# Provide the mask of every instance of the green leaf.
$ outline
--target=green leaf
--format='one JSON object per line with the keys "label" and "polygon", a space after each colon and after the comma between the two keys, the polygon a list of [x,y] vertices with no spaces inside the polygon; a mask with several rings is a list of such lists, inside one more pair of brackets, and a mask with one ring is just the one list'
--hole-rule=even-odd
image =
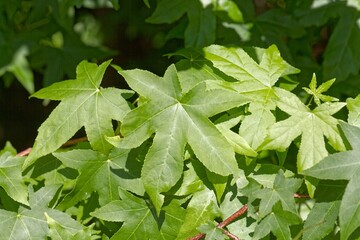
{"label": "green leaf", "polygon": [[206,224],[199,227],[198,230],[201,232],[206,234],[205,239],[206,240],[222,240],[226,239],[226,234],[225,236],[223,232],[219,227],[218,229],[215,222],[210,222]]}
{"label": "green leaf", "polygon": [[264,237],[270,233],[270,230],[276,237],[276,239],[283,240],[289,240],[293,239],[289,228],[290,225],[299,224],[301,223],[301,218],[297,215],[291,212],[285,211],[282,209],[279,203],[274,206],[272,212],[257,225],[255,229],[255,233],[253,239],[260,239]]}
{"label": "green leaf", "polygon": [[262,149],[272,149],[285,150],[295,138],[301,135],[301,141],[298,155],[297,164],[298,171],[301,172],[313,166],[329,154],[325,147],[324,135],[328,139],[331,146],[335,149],[341,151],[346,150],[343,141],[337,128],[338,120],[331,116],[345,106],[345,103],[324,103],[312,110],[311,110],[300,101],[296,95],[281,89],[275,89],[280,99],[277,104],[280,109],[290,115],[290,117],[276,123],[270,127],[267,139],[262,146]]}
{"label": "green leaf", "polygon": [[76,204],[76,203],[89,197],[91,193],[96,191],[99,195],[99,204],[104,205],[114,200],[118,200],[118,186],[123,186],[130,189],[138,194],[142,195],[144,191],[140,179],[131,179],[134,181],[129,181],[123,182],[123,180],[120,176],[116,175],[116,170],[120,171],[122,169],[123,162],[126,162],[128,156],[129,150],[114,149],[108,156],[92,150],[86,150],[76,149],[71,151],[65,152],[54,153],[54,156],[60,160],[65,166],[76,169],[81,173],[77,178],[76,184],[74,188],[64,199],[59,205],[57,209],[65,209]]}
{"label": "green leaf", "polygon": [[199,48],[210,45],[210,44],[214,43],[216,38],[215,34],[216,30],[216,16],[214,15],[213,10],[209,7],[204,8],[199,2],[195,1],[190,1],[191,5],[187,7],[188,9],[188,14],[189,24],[186,29],[184,34],[185,38],[185,47],[194,47]]}
{"label": "green leaf", "polygon": [[34,146],[24,165],[24,169],[31,164],[38,158],[54,151],[69,139],[83,126],[85,126],[86,133],[92,147],[96,150],[106,153],[112,146],[105,140],[105,136],[114,136],[112,119],[122,121],[123,117],[130,109],[127,103],[121,95],[124,91],[114,88],[101,88],[100,85],[105,71],[110,62],[110,60],[98,66],[95,64],[82,61],[77,68],[77,79],[56,83],[35,93],[31,96],[43,99],[62,100],[61,102],[50,115],[46,121],[40,126],[38,135],[35,141]]}
{"label": "green leaf", "polygon": [[[6,239],[46,239],[50,231],[46,219],[45,214],[46,214],[60,223],[69,227],[69,223],[74,222],[71,217],[66,214],[48,207],[50,201],[51,201],[58,190],[59,186],[54,185],[52,186],[46,186],[35,192],[29,186],[29,202],[30,208],[26,208],[20,205],[18,212],[12,212],[0,209],[0,214],[1,238]],[[79,227],[82,224],[76,223],[73,228]]]}
{"label": "green leaf", "polygon": [[202,190],[204,191],[197,192],[193,195],[186,209],[186,213],[184,223],[181,227],[178,238],[182,239],[186,239],[194,235],[198,234],[197,228],[205,223],[209,221],[214,220],[215,217],[219,216],[219,211],[218,207],[216,203],[216,197],[213,191],[207,189]]}
{"label": "green leaf", "polygon": [[304,225],[303,240],[318,240],[322,239],[332,231],[339,213],[340,204],[340,200],[336,201],[330,202],[317,202],[311,210],[306,220]]}
{"label": "green leaf", "polygon": [[348,118],[348,123],[355,126],[360,127],[360,95],[358,95],[355,99],[349,98],[346,101],[347,105],[346,105],[349,111]]}
{"label": "green leaf", "polygon": [[216,17],[213,12],[209,5],[206,9],[199,1],[185,0],[165,0],[159,2],[156,9],[152,15],[147,20],[148,22],[157,24],[162,23],[171,23],[178,20],[185,14],[187,14],[189,22],[184,34],[185,38],[185,47],[203,47],[209,45],[215,41]]}
{"label": "green leaf", "polygon": [[345,123],[341,123],[341,127],[353,150],[330,155],[316,165],[304,172],[304,174],[320,179],[331,179],[335,180],[342,179],[349,180],[348,184],[341,202],[339,215],[340,221],[340,226],[341,240],[348,239],[351,234],[360,226],[360,220],[358,217],[360,214],[360,195],[355,193],[360,191],[358,182],[360,181],[360,164],[359,160],[360,152],[360,129]]}
{"label": "green leaf", "polygon": [[14,200],[26,205],[29,205],[27,197],[28,197],[28,192],[22,176],[22,166],[24,162],[25,158],[23,157],[19,157],[13,156],[10,152],[6,152],[0,155],[0,186],[3,187],[7,194]]}
{"label": "green leaf", "polygon": [[227,121],[222,122],[216,125],[216,126],[219,130],[233,147],[236,153],[252,157],[256,157],[257,156],[257,152],[256,152],[252,149],[244,138],[240,135],[230,130],[232,128],[239,123],[241,117],[236,117],[238,118],[233,118]]}
{"label": "green leaf", "polygon": [[32,71],[26,58],[26,57],[29,53],[29,49],[25,46],[23,46],[18,48],[18,49],[14,54],[12,61],[7,65],[1,68],[0,69],[0,76],[4,74],[4,73],[8,71],[14,74],[15,76],[23,86],[29,93],[33,93],[34,91],[34,79]]}
{"label": "green leaf", "polygon": [[126,240],[135,239],[155,239],[159,234],[157,223],[150,209],[147,204],[144,200],[133,195],[123,190],[119,190],[120,194],[121,200],[113,201],[101,207],[91,214],[92,216],[108,221],[120,222],[124,222],[119,231],[114,234],[111,239],[122,239]]}
{"label": "green leaf", "polygon": [[254,196],[261,199],[259,209],[259,218],[263,218],[271,212],[274,205],[279,201],[281,202],[281,205],[284,210],[292,213],[297,215],[297,211],[293,194],[298,190],[302,183],[302,179],[292,178],[285,178],[284,173],[281,169],[275,179],[274,184],[272,188],[267,188],[261,189],[255,192],[254,191]]}
{"label": "green leaf", "polygon": [[254,49],[260,62],[259,64],[242,49],[238,48],[228,48],[216,45],[213,45],[204,49],[206,58],[212,62],[216,68],[239,81],[238,83],[234,83],[228,84],[239,92],[252,100],[249,107],[250,114],[245,117],[240,127],[239,132],[242,137],[246,140],[253,149],[257,149],[264,140],[269,127],[275,123],[275,118],[271,112],[275,108],[275,104],[278,99],[273,88],[274,84],[278,81],[279,77],[298,72],[298,70],[290,66],[287,62],[282,59],[278,50],[274,44],[267,49]]}
{"label": "green leaf", "polygon": [[209,121],[208,117],[246,103],[247,99],[241,96],[233,90],[222,87],[207,90],[207,82],[199,83],[186,93],[182,91],[174,65],[168,68],[163,79],[147,71],[137,70],[120,71],[132,89],[136,91],[148,101],[130,112],[125,117],[120,130],[124,138],[118,147],[129,148],[137,147],[155,132],[155,137],[147,155],[142,170],[142,178],[146,190],[149,194],[158,212],[162,204],[163,198],[159,193],[168,191],[180,178],[182,173],[185,147],[188,143],[200,161],[211,171],[224,176],[239,173],[233,149],[213,123]]}
{"label": "green leaf", "polygon": [[327,91],[335,81],[335,79],[332,79],[327,81],[323,83],[317,88],[317,85],[316,76],[314,73],[313,76],[309,86],[310,88],[303,87],[305,88],[303,88],[308,94],[313,95],[315,103],[319,106],[321,104],[320,100],[324,101],[322,102],[327,102],[338,101],[338,99],[330,96],[324,95],[322,93]]}
{"label": "green leaf", "polygon": [[45,211],[45,215],[49,228],[49,237],[54,240],[67,240],[65,239],[74,240],[91,240],[91,228],[86,228],[78,222],[76,221],[66,214],[59,212],[50,212],[50,215],[56,216],[57,220],[53,218]]}

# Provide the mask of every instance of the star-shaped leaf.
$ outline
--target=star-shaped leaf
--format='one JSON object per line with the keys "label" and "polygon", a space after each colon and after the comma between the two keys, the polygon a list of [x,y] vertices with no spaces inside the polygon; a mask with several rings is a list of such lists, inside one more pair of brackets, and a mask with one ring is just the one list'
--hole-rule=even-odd
{"label": "star-shaped leaf", "polygon": [[290,115],[290,117],[282,121],[276,123],[270,127],[268,136],[261,149],[274,149],[285,150],[295,138],[301,135],[301,141],[299,150],[297,163],[298,171],[300,172],[311,167],[328,155],[325,145],[324,136],[328,139],[331,146],[335,149],[341,151],[346,150],[343,141],[337,128],[338,120],[331,116],[345,106],[346,104],[341,102],[335,103],[324,103],[312,110],[303,104],[296,95],[284,90],[276,89],[276,92],[280,99],[277,104],[280,109]]}
{"label": "star-shaped leaf", "polygon": [[285,211],[281,208],[281,204],[279,203],[274,205],[272,212],[257,225],[255,229],[255,233],[253,239],[261,239],[267,235],[271,232],[276,236],[276,239],[283,240],[290,240],[294,238],[292,238],[289,226],[296,224],[300,224],[302,221],[300,217],[292,212]]}
{"label": "star-shaped leaf", "polygon": [[171,65],[166,72],[163,78],[157,76],[147,71],[137,70],[120,71],[131,88],[147,101],[128,113],[125,117],[120,131],[124,137],[119,146],[123,148],[133,148],[138,146],[151,136],[155,132],[153,143],[146,156],[141,176],[146,190],[151,197],[158,212],[162,204],[163,198],[159,193],[167,191],[179,180],[182,174],[185,147],[188,143],[200,161],[211,171],[224,176],[239,173],[233,148],[208,117],[235,107],[245,104],[248,100],[232,90],[224,87],[220,87],[207,89],[207,82],[202,82],[196,85],[187,93],[183,93],[177,74],[175,66]]}
{"label": "star-shaped leaf", "polygon": [[217,68],[228,75],[238,80],[238,82],[229,84],[240,93],[252,99],[249,108],[250,115],[247,115],[240,126],[239,133],[250,145],[253,149],[257,149],[264,140],[266,135],[267,129],[274,124],[276,119],[270,111],[275,109],[276,101],[278,100],[273,87],[280,77],[299,72],[296,68],[291,67],[287,62],[283,60],[276,46],[273,45],[266,49],[255,48],[256,56],[260,62],[259,64],[242,49],[238,48],[228,48],[216,45],[212,45],[204,49],[206,58],[210,60],[214,65]]}
{"label": "star-shaped leaf", "polygon": [[122,169],[123,163],[127,161],[129,150],[115,149],[108,155],[103,154],[92,150],[85,150],[77,149],[73,151],[54,153],[54,156],[60,160],[65,166],[76,169],[81,173],[78,177],[74,188],[64,199],[58,206],[59,209],[65,209],[76,204],[76,203],[89,197],[92,192],[96,191],[99,195],[99,201],[102,206],[114,200],[118,200],[118,187],[122,186],[127,189],[130,188],[134,192],[140,195],[143,195],[144,190],[141,182],[139,178],[129,179],[123,179],[114,172],[114,171]]}
{"label": "star-shaped leaf", "polygon": [[351,150],[330,155],[308,170],[304,171],[304,174],[310,176],[320,179],[327,179],[338,180],[340,179],[349,180],[342,199],[340,206],[339,219],[340,217],[340,228],[341,240],[348,239],[351,234],[360,226],[360,196],[358,193],[360,190],[359,186],[360,176],[360,128],[344,123],[340,123],[343,131],[353,150]]}
{"label": "star-shaped leaf", "polygon": [[279,201],[281,202],[281,205],[284,210],[297,214],[296,206],[293,195],[302,184],[302,180],[294,178],[285,178],[284,173],[281,169],[276,177],[272,188],[266,188],[258,190],[259,191],[254,192],[254,196],[261,199],[259,210],[259,217],[262,218],[269,214],[272,210],[273,206]]}
{"label": "star-shaped leaf", "polygon": [[120,200],[113,201],[98,209],[94,212],[91,215],[103,220],[117,222],[123,222],[123,224],[119,230],[113,235],[111,239],[122,239],[126,240],[139,239],[149,239],[153,240],[160,239],[168,240],[175,239],[177,233],[176,226],[181,226],[184,215],[184,210],[178,205],[171,204],[167,206],[164,218],[162,222],[161,228],[159,231],[158,221],[154,216],[150,207],[147,202],[143,199],[135,196],[126,191],[119,189]]}
{"label": "star-shaped leaf", "polygon": [[126,100],[121,96],[125,91],[114,88],[101,88],[100,85],[105,71],[110,61],[105,62],[99,66],[98,65],[84,61],[77,66],[77,79],[56,83],[35,93],[31,96],[38,98],[56,100],[61,100],[61,102],[50,115],[46,121],[40,126],[38,135],[35,141],[34,146],[29,156],[25,162],[24,167],[29,166],[38,158],[54,151],[69,139],[84,125],[91,146],[95,149],[106,153],[112,146],[105,140],[105,136],[114,136],[112,120],[116,120],[121,121],[126,113],[130,110]]}
{"label": "star-shaped leaf", "polygon": [[0,185],[6,192],[10,197],[17,201],[26,205],[29,204],[27,199],[28,195],[27,188],[23,180],[22,173],[22,166],[25,159],[24,157],[19,157],[13,156],[10,152],[6,152],[0,155]]}
{"label": "star-shaped leaf", "polygon": [[0,208],[0,215],[1,237],[3,239],[46,239],[50,231],[47,222],[46,215],[52,218],[60,224],[69,228],[86,229],[79,222],[71,226],[68,224],[76,222],[71,217],[64,213],[48,207],[49,203],[54,197],[59,187],[60,186],[54,185],[44,187],[35,192],[29,186],[29,208],[20,206],[18,212],[7,211]]}
{"label": "star-shaped leaf", "polygon": [[327,91],[335,81],[335,79],[332,79],[327,81],[323,83],[318,87],[317,88],[317,83],[316,76],[317,75],[313,74],[312,79],[309,85],[309,88],[303,87],[304,90],[309,94],[313,96],[315,103],[319,106],[321,103],[321,101],[326,102],[338,101],[338,99],[337,98],[322,94],[323,93]]}

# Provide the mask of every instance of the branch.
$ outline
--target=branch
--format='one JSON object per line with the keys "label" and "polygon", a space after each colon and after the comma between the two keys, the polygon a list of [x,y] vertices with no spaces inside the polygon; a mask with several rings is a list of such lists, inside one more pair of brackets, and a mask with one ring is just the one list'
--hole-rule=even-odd
{"label": "branch", "polygon": [[[72,146],[78,143],[87,141],[88,140],[87,137],[82,137],[80,138],[72,139],[64,143],[61,147],[67,147]],[[28,156],[30,153],[32,149],[33,148],[28,148],[22,151],[15,155],[18,156]]]}
{"label": "branch", "polygon": [[[224,227],[228,225],[232,222],[234,221],[247,211],[248,208],[247,205],[245,205],[237,211],[222,222],[217,225],[217,228],[223,229]],[[205,237],[206,234],[202,233],[188,239],[189,240],[199,240]],[[231,239],[235,240],[239,240],[236,236],[225,230],[224,229],[224,234],[230,237]]]}

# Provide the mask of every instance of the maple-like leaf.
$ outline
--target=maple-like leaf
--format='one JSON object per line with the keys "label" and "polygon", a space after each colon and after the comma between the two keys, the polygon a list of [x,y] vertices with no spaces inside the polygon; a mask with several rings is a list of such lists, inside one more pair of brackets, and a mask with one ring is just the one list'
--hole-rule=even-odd
{"label": "maple-like leaf", "polygon": [[311,168],[304,171],[303,174],[320,179],[324,179],[341,180],[339,179],[350,180],[346,187],[345,192],[342,198],[339,212],[341,240],[349,239],[349,237],[360,225],[360,196],[358,193],[360,190],[359,186],[360,176],[360,128],[344,123],[340,123],[342,129],[353,150],[337,153],[330,155]]}
{"label": "maple-like leaf", "polygon": [[239,171],[236,161],[233,148],[212,122],[207,118],[231,108],[245,104],[248,100],[231,89],[221,87],[219,83],[217,88],[207,89],[207,82],[202,82],[196,85],[186,93],[183,93],[177,74],[175,66],[171,65],[167,70],[163,78],[157,76],[149,72],[141,70],[118,71],[128,81],[128,85],[147,101],[126,115],[121,128],[121,132],[124,137],[119,146],[123,148],[133,148],[138,146],[151,136],[155,132],[153,143],[146,156],[141,176],[146,190],[159,211],[162,204],[163,198],[159,193],[168,191],[182,176],[185,147],[188,143],[200,161],[211,171],[224,176],[232,174],[238,175]]}
{"label": "maple-like leaf", "polygon": [[327,81],[323,83],[318,87],[317,88],[317,83],[316,76],[314,73],[313,76],[308,88],[304,87],[303,88],[307,93],[313,96],[315,103],[319,106],[321,103],[321,101],[326,102],[338,101],[338,99],[337,98],[322,94],[324,93],[322,92],[326,92],[331,86],[335,81],[335,79],[332,79]]}
{"label": "maple-like leaf", "polygon": [[238,48],[229,48],[215,45],[204,48],[206,58],[210,60],[214,65],[217,68],[228,75],[238,80],[238,82],[229,84],[239,92],[252,100],[249,107],[250,115],[245,116],[240,126],[239,133],[250,145],[253,149],[257,149],[264,140],[269,127],[274,124],[276,120],[271,111],[275,109],[277,98],[274,85],[280,77],[299,72],[296,68],[291,67],[287,62],[283,60],[276,46],[272,45],[267,49],[254,49],[260,62],[259,64],[242,49]]}
{"label": "maple-like leaf", "polygon": [[86,228],[79,223],[69,227],[69,223],[73,223],[74,221],[69,215],[48,207],[49,203],[54,197],[59,187],[56,184],[51,186],[46,186],[35,192],[29,186],[29,208],[20,206],[17,212],[8,211],[1,209],[0,210],[1,239],[46,239],[50,231],[48,225],[45,215],[50,217],[62,225],[71,228],[76,228],[80,231],[81,228],[85,229]]}
{"label": "maple-like leaf", "polygon": [[71,151],[65,152],[54,153],[54,156],[60,160],[64,165],[78,170],[80,174],[77,178],[76,184],[74,188],[64,199],[59,205],[57,209],[65,209],[76,204],[76,203],[89,197],[91,193],[96,191],[99,196],[99,204],[104,205],[118,198],[118,187],[121,186],[126,189],[128,189],[140,195],[143,195],[144,191],[140,178],[128,179],[124,179],[117,175],[114,171],[119,170],[124,170],[122,167],[127,160],[129,150],[117,149],[112,150],[110,154],[106,155],[92,150],[80,149],[76,149]]}
{"label": "maple-like leaf", "polygon": [[271,232],[276,236],[276,239],[283,240],[290,240],[294,238],[292,238],[289,226],[296,224],[300,224],[302,221],[300,217],[292,212],[286,211],[281,208],[281,204],[279,203],[274,205],[270,214],[266,217],[257,225],[255,229],[255,233],[253,239],[261,239],[267,235]]}
{"label": "maple-like leaf", "polygon": [[105,140],[105,136],[114,136],[112,120],[116,120],[121,121],[125,115],[130,109],[126,101],[122,96],[125,91],[114,88],[105,88],[99,87],[105,71],[110,61],[105,62],[99,66],[98,65],[84,61],[77,66],[77,79],[56,83],[33,94],[32,96],[43,99],[61,100],[60,104],[55,108],[48,118],[40,127],[32,150],[25,162],[24,167],[28,167],[31,164],[38,158],[54,151],[69,139],[84,125],[90,145],[95,149],[106,153],[112,146]]}
{"label": "maple-like leaf", "polygon": [[[184,215],[184,210],[179,206],[177,207],[175,212],[173,209],[168,209],[169,211],[165,213],[165,219],[163,219],[162,227],[165,229],[159,229],[157,219],[153,216],[152,210],[148,204],[144,199],[135,196],[126,191],[119,189],[120,200],[113,201],[105,205],[90,214],[93,216],[107,221],[118,222],[123,222],[123,224],[119,230],[113,235],[111,239],[123,239],[121,240],[144,239],[155,240],[159,239],[168,240],[175,239],[177,231],[174,231],[177,226],[181,226]],[[171,208],[171,204],[167,207]],[[172,231],[168,228],[172,228]]]}
{"label": "maple-like leaf", "polygon": [[278,122],[271,126],[267,138],[262,146],[262,149],[273,149],[284,150],[289,147],[290,143],[300,135],[302,136],[298,154],[297,165],[298,171],[300,172],[311,167],[328,155],[325,145],[324,136],[328,139],[331,146],[338,151],[343,151],[345,148],[343,141],[337,128],[338,120],[331,116],[345,106],[346,104],[341,102],[333,103],[327,102],[320,105],[312,110],[303,104],[298,97],[290,92],[280,89],[276,89],[276,93],[279,97],[280,100],[277,102],[277,106],[283,111],[289,114],[291,116],[284,120]]}
{"label": "maple-like leaf", "polygon": [[293,195],[302,184],[302,180],[294,178],[285,178],[283,170],[280,170],[274,181],[272,188],[266,188],[258,190],[254,192],[254,196],[261,199],[259,209],[259,217],[262,218],[269,214],[272,210],[273,206],[279,201],[281,202],[281,205],[284,210],[297,214],[296,206]]}
{"label": "maple-like leaf", "polygon": [[13,156],[10,152],[6,152],[0,155],[0,185],[6,192],[10,197],[17,201],[26,205],[29,204],[27,199],[28,195],[28,192],[22,176],[22,166],[24,162],[25,158],[23,157],[19,157]]}

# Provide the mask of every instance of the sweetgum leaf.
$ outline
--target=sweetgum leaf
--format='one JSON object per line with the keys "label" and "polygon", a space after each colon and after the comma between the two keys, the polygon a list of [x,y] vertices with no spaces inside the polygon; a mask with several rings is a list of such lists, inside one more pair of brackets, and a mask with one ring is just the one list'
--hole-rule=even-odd
{"label": "sweetgum leaf", "polygon": [[340,204],[340,200],[329,202],[317,202],[312,209],[307,218],[304,225],[303,240],[318,240],[322,239],[332,231],[339,213]]}
{"label": "sweetgum leaf", "polygon": [[[71,217],[64,213],[48,207],[49,203],[54,197],[59,187],[60,186],[54,185],[44,187],[35,192],[29,186],[29,209],[22,206],[19,207],[18,212],[13,212],[0,209],[0,215],[1,237],[3,239],[46,239],[50,231],[47,222],[45,215],[51,216],[51,218],[65,226],[69,226],[69,223],[74,221]],[[72,227],[80,227],[81,223],[77,223]]]}
{"label": "sweetgum leaf", "polygon": [[127,160],[129,150],[114,149],[108,156],[92,150],[86,150],[76,149],[71,151],[65,152],[54,153],[54,156],[60,160],[64,165],[78,170],[80,174],[77,178],[76,184],[74,188],[64,199],[58,206],[59,209],[65,209],[74,205],[78,202],[85,199],[90,196],[92,192],[96,191],[99,195],[99,204],[104,205],[118,198],[118,186],[123,186],[128,188],[140,195],[142,195],[144,191],[140,179],[133,179],[124,183],[122,178],[116,175],[116,170],[122,169],[121,164]]}
{"label": "sweetgum leaf", "polygon": [[156,220],[152,214],[151,210],[143,199],[137,197],[123,190],[119,190],[120,194],[121,200],[116,200],[109,203],[96,210],[95,212],[91,213],[91,215],[104,220],[108,221],[121,222],[125,222],[122,226],[119,231],[114,234],[111,239],[122,239],[126,240],[133,239],[156,239],[156,236],[158,236],[159,232]]}
{"label": "sweetgum leaf", "polygon": [[275,107],[276,101],[278,100],[273,86],[281,76],[299,72],[296,68],[291,67],[287,62],[282,59],[278,50],[274,44],[267,49],[254,49],[260,62],[259,64],[242,49],[238,48],[228,48],[216,45],[212,45],[204,49],[206,58],[210,60],[214,65],[217,68],[228,75],[238,80],[238,82],[229,84],[240,93],[244,95],[252,100],[249,107],[250,114],[245,117],[239,129],[239,133],[250,145],[253,149],[257,149],[264,140],[269,127],[275,123],[275,118],[271,112]]}
{"label": "sweetgum leaf", "polygon": [[318,87],[317,88],[317,83],[316,76],[314,73],[311,81],[309,85],[310,88],[306,88],[306,87],[303,88],[308,94],[313,95],[315,103],[319,106],[321,104],[320,100],[322,100],[324,102],[338,101],[338,99],[333,97],[322,94],[322,93],[327,91],[335,81],[335,79],[332,79],[327,81],[323,83]]}
{"label": "sweetgum leaf", "polygon": [[290,115],[290,117],[284,120],[278,122],[271,126],[266,140],[262,146],[262,149],[274,149],[285,150],[295,138],[301,135],[301,141],[298,155],[297,164],[298,171],[301,172],[313,166],[329,154],[328,153],[325,147],[324,136],[329,140],[329,142],[334,149],[341,151],[346,150],[343,141],[337,128],[338,120],[331,116],[345,106],[347,104],[341,102],[335,103],[326,102],[318,106],[312,110],[303,104],[298,97],[290,92],[276,88],[276,92],[280,99],[277,104],[280,109]]}
{"label": "sweetgum leaf", "polygon": [[0,155],[0,185],[6,192],[10,197],[19,202],[23,204],[28,205],[28,193],[27,188],[23,180],[22,173],[22,166],[24,162],[24,157],[20,157],[12,156],[11,152],[6,152]]}
{"label": "sweetgum leaf", "polygon": [[69,139],[83,126],[84,126],[91,145],[94,149],[106,153],[112,146],[105,140],[105,136],[114,136],[112,119],[121,121],[125,115],[130,109],[122,95],[124,91],[114,88],[101,88],[100,84],[105,71],[110,62],[110,60],[98,66],[96,64],[83,61],[77,66],[77,79],[56,83],[35,93],[31,96],[43,99],[60,100],[62,101],[54,110],[38,130],[38,135],[35,140],[34,146],[30,154],[24,164],[24,168],[29,166],[38,158],[54,151]]}
{"label": "sweetgum leaf", "polygon": [[185,147],[188,142],[197,157],[209,170],[221,175],[226,176],[239,173],[233,149],[226,139],[208,118],[209,117],[232,108],[245,104],[248,100],[232,90],[221,86],[221,82],[217,88],[207,89],[207,82],[202,82],[196,85],[186,93],[182,92],[175,66],[171,65],[168,69],[163,78],[157,76],[147,71],[139,70],[120,71],[131,88],[138,92],[140,96],[144,97],[147,101],[128,113],[125,117],[120,130],[124,138],[118,146],[124,148],[135,148],[155,133],[153,143],[146,156],[141,176],[146,190],[150,196],[158,213],[164,198],[159,193],[168,191],[180,178],[182,174]]}
{"label": "sweetgum leaf", "polygon": [[271,212],[274,205],[279,201],[281,202],[281,205],[284,210],[292,213],[297,214],[295,202],[293,195],[302,184],[302,180],[294,178],[285,178],[284,173],[281,169],[276,177],[272,188],[267,188],[261,189],[255,192],[254,191],[254,196],[261,199],[259,209],[259,218],[263,218]]}
{"label": "sweetgum leaf", "polygon": [[308,170],[304,171],[304,174],[320,179],[328,179],[337,180],[341,179],[350,180],[345,190],[340,206],[339,216],[340,222],[340,230],[341,240],[348,239],[351,234],[360,226],[360,220],[358,216],[360,216],[360,197],[358,193],[359,189],[360,173],[360,163],[359,159],[360,153],[360,128],[344,123],[340,123],[345,135],[353,150],[337,153],[330,155]]}
{"label": "sweetgum leaf", "polygon": [[291,233],[289,227],[290,225],[299,224],[301,223],[301,219],[298,215],[291,212],[285,211],[282,209],[280,203],[274,205],[272,212],[257,225],[255,229],[255,233],[253,239],[260,239],[264,237],[270,233],[270,230],[276,237],[276,239],[283,240],[292,240]]}

